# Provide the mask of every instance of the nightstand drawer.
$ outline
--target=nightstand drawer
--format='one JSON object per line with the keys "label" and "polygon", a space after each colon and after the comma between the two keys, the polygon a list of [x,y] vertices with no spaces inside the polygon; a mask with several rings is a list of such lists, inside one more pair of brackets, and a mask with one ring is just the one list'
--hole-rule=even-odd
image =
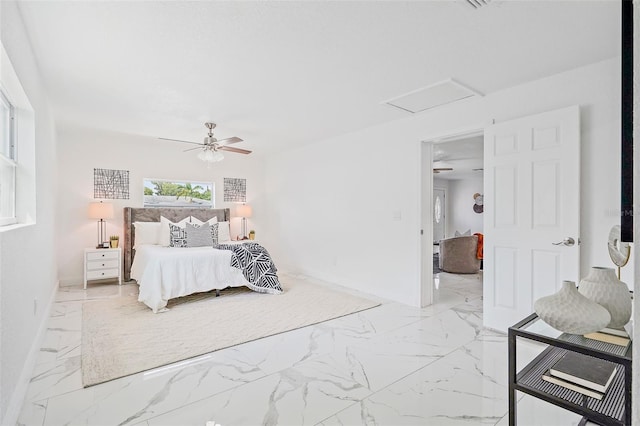
{"label": "nightstand drawer", "polygon": [[107,259],[115,259],[117,260],[119,256],[119,252],[117,251],[106,250],[103,252],[90,252],[86,254],[88,262],[89,261]]}
{"label": "nightstand drawer", "polygon": [[118,268],[119,262],[117,258],[116,259],[100,260],[94,260],[87,262],[87,271],[102,269]]}
{"label": "nightstand drawer", "polygon": [[107,278],[115,278],[119,277],[119,268],[113,269],[104,269],[92,271],[86,271],[87,280],[91,280]]}

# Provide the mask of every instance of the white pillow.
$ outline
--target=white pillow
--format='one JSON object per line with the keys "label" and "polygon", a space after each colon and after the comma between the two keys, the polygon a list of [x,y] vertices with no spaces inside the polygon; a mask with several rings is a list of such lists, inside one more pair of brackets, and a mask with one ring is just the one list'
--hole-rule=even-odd
{"label": "white pillow", "polygon": [[161,224],[158,222],[134,222],[133,224],[135,228],[135,237],[134,248],[138,245],[149,244],[156,245],[160,244],[160,232]]}
{"label": "white pillow", "polygon": [[169,224],[173,224],[180,227],[184,229],[187,223],[189,223],[190,217],[186,217],[177,223],[172,222],[168,219],[162,216],[161,217],[160,225],[161,223],[160,231],[159,244],[168,248],[170,244],[170,233]]}
{"label": "white pillow", "polygon": [[196,224],[201,226],[205,224],[206,223],[210,223],[208,224],[212,225],[219,222],[218,221],[217,217],[214,217],[210,219],[205,222],[203,222],[196,217],[192,216],[191,217],[191,222],[192,224]]}
{"label": "white pillow", "polygon": [[463,233],[460,233],[460,232],[456,230],[454,235],[455,237],[466,236],[470,236],[471,234],[470,228]]}
{"label": "white pillow", "polygon": [[230,230],[229,223],[228,221],[224,221],[222,222],[218,222],[218,244],[231,241],[230,234]]}

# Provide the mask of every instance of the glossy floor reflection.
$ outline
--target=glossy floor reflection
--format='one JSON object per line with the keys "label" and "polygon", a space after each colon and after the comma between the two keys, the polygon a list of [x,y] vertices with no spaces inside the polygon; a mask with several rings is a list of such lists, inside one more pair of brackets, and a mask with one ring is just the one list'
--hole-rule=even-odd
{"label": "glossy floor reflection", "polygon": [[[439,273],[434,305],[421,309],[383,300],[380,307],[225,349],[181,363],[82,389],[80,373],[81,304],[138,291],[136,285],[92,285],[86,291],[79,287],[60,289],[53,309],[46,336],[19,420],[20,425],[204,425],[211,421],[221,425],[382,425],[507,424],[507,353],[506,336],[482,328],[482,276]],[[520,424],[548,424],[549,419],[560,424],[577,424],[576,417],[561,410],[549,409],[550,415],[534,401],[523,400],[522,414],[533,421]],[[293,283],[306,277],[282,274],[281,279]]]}

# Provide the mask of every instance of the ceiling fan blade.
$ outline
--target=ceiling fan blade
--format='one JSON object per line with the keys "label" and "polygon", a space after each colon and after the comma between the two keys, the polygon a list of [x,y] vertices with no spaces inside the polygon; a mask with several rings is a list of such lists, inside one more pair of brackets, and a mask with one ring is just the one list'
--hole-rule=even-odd
{"label": "ceiling fan blade", "polygon": [[193,147],[195,148],[192,148],[188,149],[182,151],[185,152],[196,150],[201,149],[201,147]]}
{"label": "ceiling fan blade", "polygon": [[188,143],[193,144],[202,145],[202,143],[199,143],[190,141],[178,140],[177,139],[163,138],[161,137],[157,139],[172,141],[175,141],[184,143]]}
{"label": "ceiling fan blade", "polygon": [[443,168],[433,168],[433,173],[436,174],[441,173],[443,171],[452,171],[453,169],[454,168],[445,167]]}
{"label": "ceiling fan blade", "polygon": [[223,146],[239,142],[243,141],[244,140],[238,137],[229,137],[231,138],[222,139],[217,141],[217,143],[221,146]]}
{"label": "ceiling fan blade", "polygon": [[252,151],[236,148],[229,147],[223,146],[221,146],[216,149],[220,150],[238,153],[245,154],[250,154]]}

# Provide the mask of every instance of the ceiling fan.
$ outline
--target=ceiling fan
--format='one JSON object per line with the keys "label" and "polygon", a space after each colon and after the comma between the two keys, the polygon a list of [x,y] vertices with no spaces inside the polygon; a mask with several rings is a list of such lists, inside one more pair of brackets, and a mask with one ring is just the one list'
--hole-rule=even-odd
{"label": "ceiling fan", "polygon": [[453,169],[454,168],[447,167],[444,167],[440,168],[433,168],[433,173],[436,174],[437,174],[443,171],[452,171]]}
{"label": "ceiling fan", "polygon": [[218,140],[213,135],[213,130],[216,126],[216,124],[211,122],[206,122],[204,126],[208,129],[208,133],[202,143],[166,138],[159,138],[159,139],[199,145],[198,147],[187,149],[182,152],[185,152],[195,150],[201,150],[198,154],[198,158],[207,162],[215,162],[223,160],[224,156],[221,151],[233,152],[243,154],[249,154],[253,151],[226,146],[228,145],[242,141],[242,139],[234,136],[229,138]]}

